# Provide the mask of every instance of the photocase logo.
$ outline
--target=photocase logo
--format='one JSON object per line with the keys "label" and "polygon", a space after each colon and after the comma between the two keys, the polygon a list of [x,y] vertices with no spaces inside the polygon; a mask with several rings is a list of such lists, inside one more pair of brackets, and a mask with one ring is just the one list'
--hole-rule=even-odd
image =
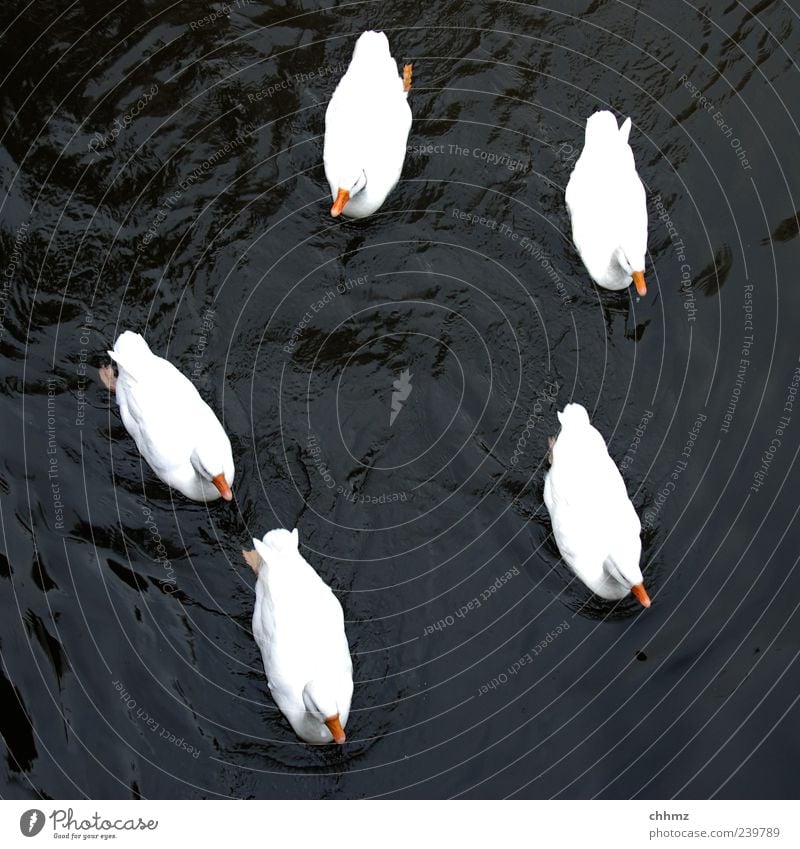
{"label": "photocase logo", "polygon": [[30,809],[22,814],[20,821],[20,829],[23,835],[30,837],[36,836],[43,829],[45,822],[45,815],[41,810],[35,809]]}
{"label": "photocase logo", "polygon": [[404,403],[408,398],[412,390],[411,379],[412,376],[408,368],[401,373],[399,378],[393,382],[394,391],[392,392],[391,405],[391,410],[389,423],[391,427],[402,409]]}

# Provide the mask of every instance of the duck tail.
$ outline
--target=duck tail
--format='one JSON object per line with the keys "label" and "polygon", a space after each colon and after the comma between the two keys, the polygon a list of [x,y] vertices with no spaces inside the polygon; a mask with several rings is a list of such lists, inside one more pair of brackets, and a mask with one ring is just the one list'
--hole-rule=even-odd
{"label": "duck tail", "polygon": [[587,120],[585,136],[586,147],[595,147],[607,152],[620,146],[627,146],[632,121],[628,118],[618,127],[616,116],[607,109],[593,113]]}
{"label": "duck tail", "polygon": [[570,403],[565,406],[564,410],[557,413],[560,424],[564,428],[574,426],[580,426],[591,425],[587,411],[581,404],[575,403]]}
{"label": "duck tail", "polygon": [[358,39],[355,46],[352,60],[354,63],[364,61],[369,62],[383,59],[387,56],[391,55],[387,36],[383,32],[377,31],[365,31]]}
{"label": "duck tail", "polygon": [[135,380],[141,374],[145,365],[149,363],[154,355],[144,339],[140,334],[125,330],[117,339],[113,349],[107,352],[112,359]]}
{"label": "duck tail", "polygon": [[[285,529],[277,529],[267,532],[262,541],[254,540],[260,548],[272,553],[283,554],[297,552],[299,545],[299,535],[296,528],[291,532]],[[266,559],[263,554],[261,558]]]}

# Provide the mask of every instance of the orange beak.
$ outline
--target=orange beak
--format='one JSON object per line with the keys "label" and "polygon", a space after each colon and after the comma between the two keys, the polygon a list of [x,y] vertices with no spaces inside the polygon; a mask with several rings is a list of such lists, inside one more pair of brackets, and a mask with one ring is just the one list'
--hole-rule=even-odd
{"label": "orange beak", "polygon": [[630,589],[632,593],[636,598],[645,608],[649,608],[651,605],[651,601],[646,591],[643,583],[635,585]]}
{"label": "orange beak", "polygon": [[233,497],[232,491],[225,478],[224,474],[220,474],[212,478],[212,482],[219,492],[224,500],[231,501]]}
{"label": "orange beak", "polygon": [[643,297],[647,294],[647,290],[644,275],[642,271],[637,271],[632,274],[633,281],[638,294]]}
{"label": "orange beak", "polygon": [[340,188],[330,211],[331,216],[338,217],[342,212],[344,207],[350,199],[349,191]]}
{"label": "orange beak", "polygon": [[339,715],[338,714],[325,720],[325,723],[332,735],[334,742],[338,744],[343,744],[346,739],[345,733],[340,723]]}

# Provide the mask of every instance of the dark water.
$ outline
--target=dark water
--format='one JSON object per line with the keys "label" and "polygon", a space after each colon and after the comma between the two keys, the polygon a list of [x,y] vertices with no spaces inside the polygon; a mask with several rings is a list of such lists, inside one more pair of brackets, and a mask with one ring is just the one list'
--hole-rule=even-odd
{"label": "dark water", "polygon": [[[242,3],[216,3],[5,3],[2,12],[2,351],[6,375],[2,397],[2,794],[7,797],[796,797],[798,756],[798,491],[792,480],[800,444],[800,403],[787,404],[798,369],[798,19],[793,3],[434,3]],[[254,580],[238,554],[251,536],[276,526],[299,527],[305,555],[342,598],[355,664],[355,697],[345,748],[317,750],[299,744],[270,699],[250,627]],[[644,523],[644,571],[654,607],[600,605],[559,565],[542,499],[546,437],[556,429],[555,411],[572,398],[585,404],[609,443]],[[177,363],[224,418],[237,461],[234,504],[196,505],[167,490],[141,462],[94,371],[121,328],[142,331],[156,352]],[[385,29],[398,62],[414,61],[412,145],[400,183],[379,214],[363,222],[332,221],[321,159],[324,110],[358,32]],[[588,114],[602,106],[633,117],[632,147],[649,196],[648,297],[591,288],[569,237],[563,193]],[[390,427],[392,388],[404,368],[410,370],[412,391]]]}

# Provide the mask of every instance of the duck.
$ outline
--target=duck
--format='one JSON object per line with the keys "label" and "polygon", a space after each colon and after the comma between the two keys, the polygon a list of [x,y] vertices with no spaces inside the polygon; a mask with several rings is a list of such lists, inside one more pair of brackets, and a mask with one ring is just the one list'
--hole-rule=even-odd
{"label": "duck", "polygon": [[299,552],[299,533],[295,530],[278,529],[267,532],[261,540],[253,539],[254,549],[243,551],[245,560],[256,575],[256,599],[252,622],[253,635],[260,649],[269,689],[277,705],[300,739],[311,745],[344,744],[353,690],[352,663],[341,604],[328,586]]}
{"label": "duck", "polygon": [[595,112],[587,119],[584,147],[573,169],[566,189],[565,198],[571,221],[573,242],[589,275],[599,287],[611,290],[624,290],[633,282],[639,296],[646,296],[647,290],[644,273],[648,226],[645,191],[636,169],[633,153],[628,142],[631,126],[630,116],[618,127],[616,118],[609,110]]}
{"label": "duck", "polygon": [[401,77],[384,32],[366,31],[357,40],[350,65],[338,84],[326,110],[323,157],[325,174],[330,187],[333,204],[329,213],[334,217],[364,218],[377,211],[400,178],[405,158],[412,116],[407,100],[412,81],[412,64],[406,64]]}
{"label": "duck", "polygon": [[651,603],[640,568],[641,548],[641,522],[628,496],[623,478],[609,454],[603,437],[591,423],[586,409],[578,403],[568,403],[558,416],[561,427],[558,437],[550,439],[550,467],[544,483],[544,501],[551,518],[554,536],[560,553],[570,570],[595,594],[606,600],[619,600],[631,593],[647,609]]}
{"label": "duck", "polygon": [[116,397],[123,424],[134,440],[140,453],[157,476],[165,483],[195,501],[210,502],[220,498],[231,502],[235,469],[230,441],[218,418],[188,378],[167,360],[154,354],[141,334],[126,330],[119,335],[112,350],[107,352],[118,368],[117,377],[111,364],[98,369],[101,381]]}

